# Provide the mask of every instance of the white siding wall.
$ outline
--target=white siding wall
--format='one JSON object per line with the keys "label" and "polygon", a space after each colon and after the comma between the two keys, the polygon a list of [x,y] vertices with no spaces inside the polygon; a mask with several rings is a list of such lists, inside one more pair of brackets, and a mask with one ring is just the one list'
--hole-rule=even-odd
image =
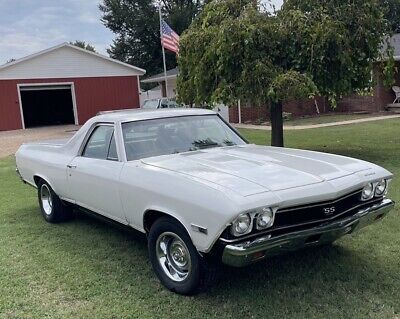
{"label": "white siding wall", "polygon": [[158,87],[151,90],[145,91],[140,93],[140,105],[141,107],[144,103],[144,101],[151,99],[157,99],[162,97],[161,93],[161,89]]}
{"label": "white siding wall", "polygon": [[[143,104],[145,100],[151,99],[160,98],[162,97],[161,86],[161,85],[157,87],[150,90],[141,92],[140,98],[141,102],[141,106]],[[174,98],[176,95],[176,79],[169,79],[167,80],[168,88],[168,98]]]}
{"label": "white siding wall", "polygon": [[128,67],[82,51],[66,46],[35,57],[0,70],[0,79],[20,79],[53,78],[95,77],[106,76],[124,76],[139,75],[140,73],[135,70]]}
{"label": "white siding wall", "polygon": [[176,95],[176,88],[177,86],[176,79],[168,79],[167,82],[167,86],[168,94],[167,94],[169,98],[174,98]]}

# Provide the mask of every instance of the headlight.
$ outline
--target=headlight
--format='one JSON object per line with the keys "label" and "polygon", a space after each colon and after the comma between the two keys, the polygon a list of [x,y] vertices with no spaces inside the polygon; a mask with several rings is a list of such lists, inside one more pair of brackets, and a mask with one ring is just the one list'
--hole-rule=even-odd
{"label": "headlight", "polygon": [[259,230],[268,228],[272,226],[274,221],[274,215],[273,211],[269,208],[263,208],[260,213],[257,214],[256,219],[256,228]]}
{"label": "headlight", "polygon": [[232,223],[231,230],[232,235],[236,236],[240,236],[249,233],[251,230],[251,219],[250,215],[246,213],[247,214],[242,214],[238,216],[234,222]]}
{"label": "headlight", "polygon": [[385,180],[381,180],[376,184],[375,191],[375,195],[378,196],[383,196],[385,194],[387,187],[387,181]]}
{"label": "headlight", "polygon": [[374,187],[372,183],[368,183],[364,188],[362,192],[361,200],[362,199],[364,201],[371,199],[374,195]]}

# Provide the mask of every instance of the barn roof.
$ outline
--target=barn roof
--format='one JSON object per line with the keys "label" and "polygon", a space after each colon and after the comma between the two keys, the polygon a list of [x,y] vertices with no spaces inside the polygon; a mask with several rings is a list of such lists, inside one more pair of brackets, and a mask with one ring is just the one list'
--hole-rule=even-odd
{"label": "barn roof", "polygon": [[0,66],[0,79],[38,78],[79,77],[113,76],[145,75],[145,70],[109,57],[77,47],[69,43],[63,43],[61,44]]}

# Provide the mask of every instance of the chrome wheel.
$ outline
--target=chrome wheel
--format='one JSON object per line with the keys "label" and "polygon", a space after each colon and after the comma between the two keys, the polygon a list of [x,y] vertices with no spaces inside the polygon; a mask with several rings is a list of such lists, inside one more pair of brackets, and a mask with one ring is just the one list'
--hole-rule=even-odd
{"label": "chrome wheel", "polygon": [[156,244],[156,253],[158,261],[162,269],[167,276],[171,279],[176,282],[180,282],[185,280],[189,275],[191,271],[191,257],[188,249],[186,245],[182,239],[177,235],[171,232],[163,232],[158,238]]}
{"label": "chrome wheel", "polygon": [[49,188],[46,184],[42,184],[41,188],[40,189],[40,198],[42,206],[42,208],[45,214],[49,216],[52,212],[53,206],[52,200],[52,196]]}

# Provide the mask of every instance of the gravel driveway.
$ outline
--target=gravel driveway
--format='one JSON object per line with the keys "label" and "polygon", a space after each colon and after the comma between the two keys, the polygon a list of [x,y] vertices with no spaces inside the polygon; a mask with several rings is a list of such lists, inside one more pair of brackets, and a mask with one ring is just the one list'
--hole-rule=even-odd
{"label": "gravel driveway", "polygon": [[62,126],[54,126],[46,127],[34,128],[23,130],[4,131],[0,131],[0,158],[3,157],[14,154],[22,143],[52,139],[68,138],[72,136],[79,128],[79,126],[71,125],[64,125]]}

